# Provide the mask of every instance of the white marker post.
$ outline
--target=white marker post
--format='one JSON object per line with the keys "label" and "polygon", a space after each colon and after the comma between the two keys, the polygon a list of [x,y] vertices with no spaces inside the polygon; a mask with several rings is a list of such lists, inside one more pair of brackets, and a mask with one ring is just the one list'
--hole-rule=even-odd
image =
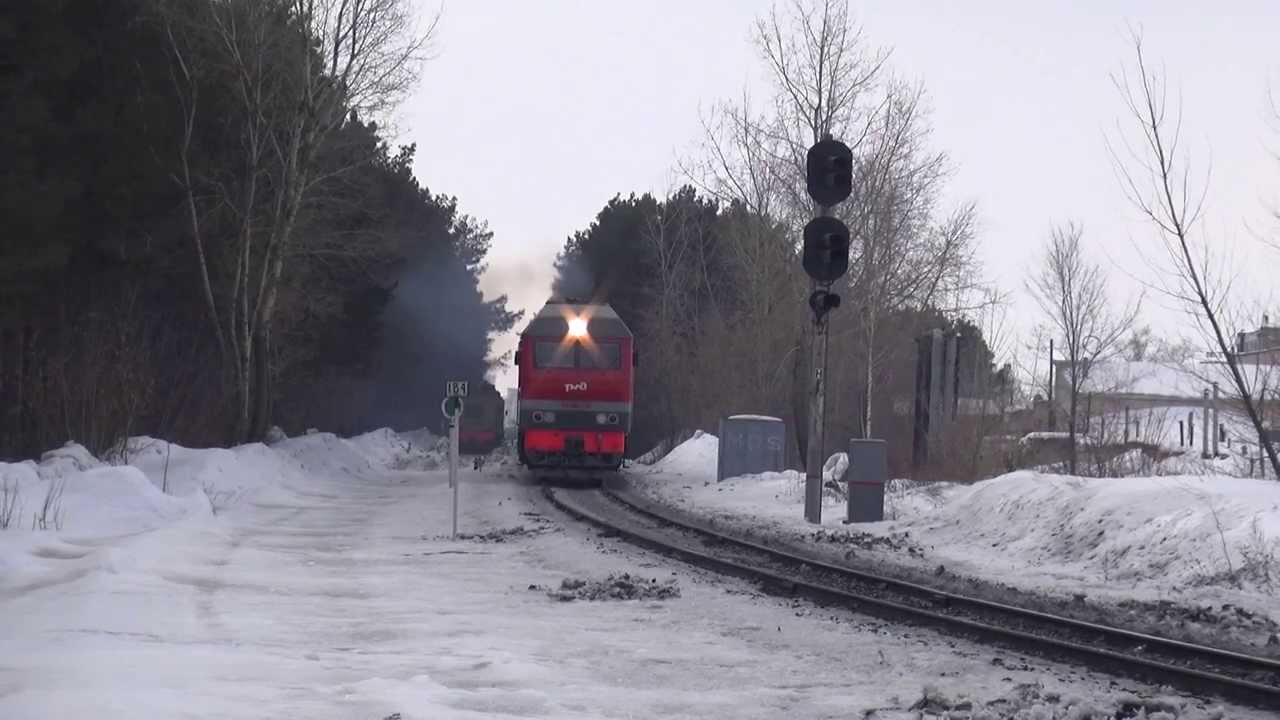
{"label": "white marker post", "polygon": [[442,403],[442,411],[449,422],[449,484],[452,491],[452,538],[456,540],[458,532],[458,498],[459,490],[458,471],[459,449],[459,425],[464,405],[463,398],[468,394],[468,383],[464,381],[451,381],[447,383],[446,396]]}

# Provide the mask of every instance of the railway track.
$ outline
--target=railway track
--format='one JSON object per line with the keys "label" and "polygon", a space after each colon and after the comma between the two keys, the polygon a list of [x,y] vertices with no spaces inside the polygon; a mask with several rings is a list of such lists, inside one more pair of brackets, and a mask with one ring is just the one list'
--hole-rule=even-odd
{"label": "railway track", "polygon": [[1280,661],[1139,633],[943,591],[826,562],[766,546],[672,516],[656,504],[629,493],[610,490],[544,488],[552,503],[571,515],[601,527],[629,541],[709,569],[761,583],[768,592],[806,597],[824,604],[838,605],[887,619],[931,626],[950,634],[1005,646],[1055,661],[1070,661],[1101,671],[1261,708],[1280,709]]}

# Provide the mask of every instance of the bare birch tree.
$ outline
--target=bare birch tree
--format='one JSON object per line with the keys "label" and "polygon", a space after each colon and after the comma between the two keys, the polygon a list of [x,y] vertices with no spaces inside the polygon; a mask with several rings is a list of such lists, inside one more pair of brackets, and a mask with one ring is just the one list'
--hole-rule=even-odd
{"label": "bare birch tree", "polygon": [[1228,303],[1233,299],[1230,274],[1224,271],[1223,255],[1216,253],[1197,228],[1207,191],[1207,181],[1196,189],[1185,153],[1181,148],[1181,110],[1169,107],[1165,75],[1149,67],[1140,33],[1133,32],[1134,67],[1112,77],[1127,110],[1130,134],[1120,133],[1120,142],[1109,145],[1117,174],[1127,198],[1153,225],[1164,260],[1159,289],[1186,309],[1196,320],[1225,363],[1229,384],[1244,407],[1276,477],[1280,477],[1280,457],[1264,423],[1256,387],[1249,382],[1232,341],[1233,334],[1227,323]]}
{"label": "bare birch tree", "polygon": [[1079,397],[1093,364],[1117,351],[1132,328],[1139,312],[1139,302],[1116,312],[1112,308],[1102,267],[1086,259],[1081,243],[1082,230],[1078,224],[1072,223],[1052,230],[1039,271],[1026,282],[1028,288],[1062,339],[1061,351],[1067,364],[1068,412],[1067,422],[1070,442],[1069,473],[1077,473],[1077,446]]}
{"label": "bare birch tree", "polygon": [[649,350],[639,372],[663,378],[664,382],[652,384],[658,391],[657,403],[663,442],[674,445],[680,432],[697,424],[692,416],[690,399],[694,389],[688,386],[694,375],[689,368],[690,337],[698,335],[696,299],[700,231],[686,204],[671,203],[674,207],[659,207],[657,213],[649,219],[643,231],[643,237],[650,247],[655,267],[656,283],[649,289],[652,295],[649,314],[642,319],[636,330],[644,335],[645,345]]}
{"label": "bare birch tree", "polygon": [[411,89],[435,28],[434,20],[424,31],[416,30],[407,0],[232,0],[204,5],[200,19],[181,18],[181,23],[214,47],[209,61],[227,69],[240,113],[234,118],[243,150],[233,182],[216,185],[237,219],[228,272],[215,284],[217,269],[204,250],[210,245],[196,198],[197,183],[189,166],[190,137],[198,119],[193,65],[196,54],[171,31],[178,19],[169,14],[170,42],[186,131],[182,143],[178,181],[183,185],[203,295],[224,360],[229,361],[237,399],[234,440],[262,436],[270,421],[272,390],[272,343],[282,280],[290,258],[306,254],[308,238],[298,236],[299,217],[318,184],[327,179],[318,170],[318,154],[328,138],[351,117],[378,117],[394,107]]}
{"label": "bare birch tree", "polygon": [[[972,242],[977,214],[970,204],[949,212],[939,208],[939,197],[951,170],[947,155],[930,150],[927,102],[922,87],[893,78],[888,68],[889,50],[873,46],[850,13],[847,0],[782,0],[755,24],[751,35],[771,81],[772,94],[757,109],[746,95],[737,103],[724,103],[707,123],[701,158],[683,167],[693,182],[725,202],[736,202],[781,224],[786,263],[794,264],[803,226],[815,211],[804,185],[807,148],[827,134],[846,142],[855,153],[854,196],[834,209],[854,235],[845,309],[832,315],[832,332],[857,330],[864,367],[859,380],[863,434],[871,435],[870,409],[878,367],[905,350],[879,347],[876,330],[897,308],[926,306],[945,294],[942,290],[970,282],[976,276]],[[809,315],[803,300],[807,281],[799,274],[791,290],[798,311],[788,325],[794,339],[767,345],[782,356],[768,358],[771,367],[802,356],[794,349],[808,338]],[[791,374],[799,385],[807,385],[798,363]],[[803,451],[805,441],[802,422],[795,433]]]}

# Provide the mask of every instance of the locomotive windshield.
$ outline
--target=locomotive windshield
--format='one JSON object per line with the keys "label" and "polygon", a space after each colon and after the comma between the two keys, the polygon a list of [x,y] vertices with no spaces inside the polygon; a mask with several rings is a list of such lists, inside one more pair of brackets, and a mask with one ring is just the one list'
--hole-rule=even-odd
{"label": "locomotive windshield", "polygon": [[601,342],[590,347],[584,346],[579,346],[578,355],[578,367],[594,369],[618,369],[621,365],[621,357],[620,346],[616,343]]}
{"label": "locomotive windshield", "polygon": [[539,341],[534,344],[535,366],[539,368],[617,369],[621,368],[621,349],[619,343],[609,342],[599,342],[589,345],[574,343],[568,344],[557,341]]}
{"label": "locomotive windshield", "polygon": [[575,368],[575,345],[566,345],[556,341],[543,341],[535,343],[535,366],[541,368]]}

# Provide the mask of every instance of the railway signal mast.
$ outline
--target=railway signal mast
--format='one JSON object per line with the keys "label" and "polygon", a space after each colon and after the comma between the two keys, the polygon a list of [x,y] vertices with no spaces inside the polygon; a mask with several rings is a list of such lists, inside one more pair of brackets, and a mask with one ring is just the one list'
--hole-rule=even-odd
{"label": "railway signal mast", "polygon": [[446,386],[446,396],[441,403],[442,412],[448,421],[448,468],[449,486],[452,491],[452,539],[457,539],[458,529],[457,525],[459,481],[458,476],[459,454],[459,424],[464,408],[464,400],[468,395],[468,381],[447,381]]}
{"label": "railway signal mast", "polygon": [[805,520],[817,524],[821,523],[822,472],[824,463],[826,371],[828,338],[828,312],[840,306],[841,296],[831,291],[832,284],[847,273],[849,263],[850,235],[846,224],[831,215],[831,208],[847,199],[852,191],[852,153],[848,146],[827,134],[807,151],[806,182],[808,193],[817,205],[817,214],[804,228],[802,263],[804,270],[812,279],[809,304],[814,314],[815,330],[813,348],[814,385],[810,406],[810,426],[806,459]]}

